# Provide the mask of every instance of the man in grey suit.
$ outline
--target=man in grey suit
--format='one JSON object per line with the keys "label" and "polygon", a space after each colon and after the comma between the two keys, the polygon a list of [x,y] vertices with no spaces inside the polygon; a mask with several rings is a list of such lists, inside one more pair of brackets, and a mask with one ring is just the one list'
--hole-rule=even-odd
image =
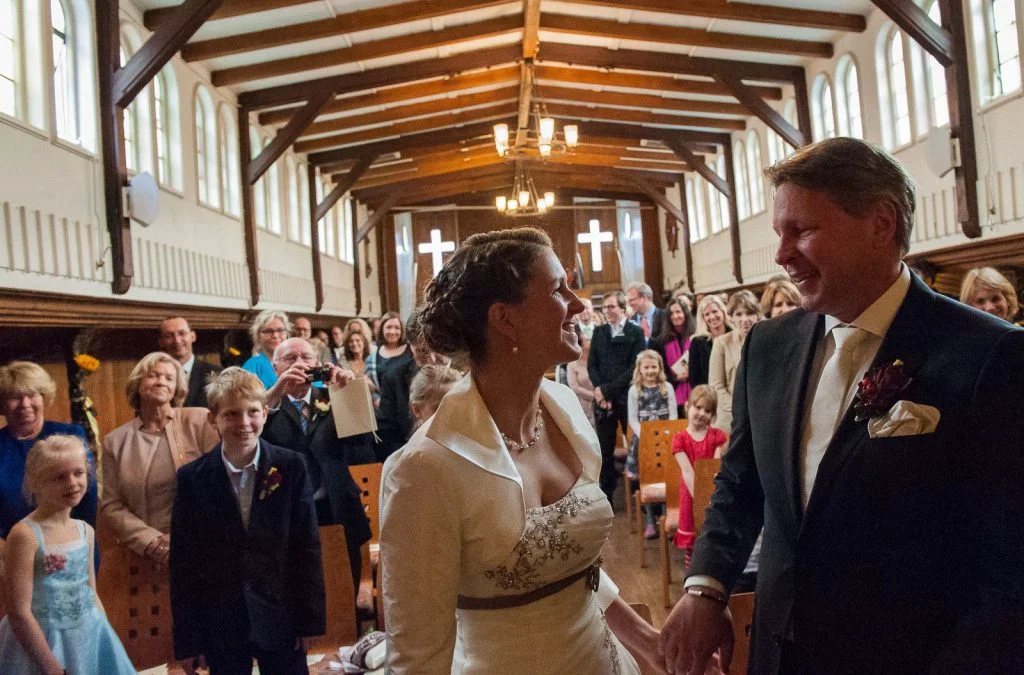
{"label": "man in grey suit", "polygon": [[205,386],[210,375],[220,372],[220,368],[195,357],[193,347],[197,337],[186,319],[180,316],[166,319],[160,324],[158,341],[161,351],[165,352],[181,363],[187,382],[188,393],[182,407],[208,407],[205,392]]}
{"label": "man in grey suit", "polygon": [[732,433],[681,598],[662,629],[662,646],[670,673],[699,673],[717,649],[725,667],[732,658],[732,625],[725,601],[764,526],[749,669],[756,674],[951,673],[1024,673],[1024,499],[1023,330],[932,292],[900,261],[909,248],[915,205],[915,186],[896,160],[879,148],[852,138],[836,138],[809,146],[767,170],[776,192],[772,225],[780,239],[776,259],[802,291],[802,308],[756,325],[747,338],[736,377]]}

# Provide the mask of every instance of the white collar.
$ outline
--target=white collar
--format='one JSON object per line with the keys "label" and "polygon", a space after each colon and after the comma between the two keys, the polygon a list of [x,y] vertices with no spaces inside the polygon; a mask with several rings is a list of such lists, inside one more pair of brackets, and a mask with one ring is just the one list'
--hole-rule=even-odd
{"label": "white collar", "polygon": [[195,362],[196,357],[193,353],[189,360],[182,364],[182,369],[186,374],[190,374]]}
{"label": "white collar", "polygon": [[[899,275],[892,285],[853,321],[849,325],[866,331],[875,336],[884,338],[907,294],[911,284],[911,273],[906,264],[901,262]],[[835,327],[843,323],[840,319],[827,314],[824,321],[825,336]]]}
{"label": "white collar", "polygon": [[625,326],[628,321],[628,317],[624,317],[621,322],[616,323],[612,324],[610,323],[611,328],[613,332],[619,332],[623,331]]}
{"label": "white collar", "polygon": [[257,448],[252,460],[247,465],[237,469],[228,459],[222,448],[221,454],[223,463],[227,470],[229,475],[234,474],[239,474],[251,469],[255,471],[258,465],[258,461],[260,456],[260,445],[257,441]]}
{"label": "white collar", "polygon": [[[462,378],[445,397],[424,430],[426,437],[489,472],[510,479],[522,486],[522,479],[479,392],[471,374]],[[550,416],[570,442],[582,463],[584,476],[597,481],[601,463],[600,454],[590,447],[593,434],[574,392],[567,387],[545,379],[541,381],[540,400]],[[579,412],[575,417],[571,414],[574,409]],[[581,424],[587,424],[587,429],[582,429]]]}
{"label": "white collar", "polygon": [[299,401],[299,400],[304,401],[307,405],[311,405],[311,396],[312,386],[308,387],[304,396],[296,398],[289,394],[287,395],[288,399],[292,402]]}

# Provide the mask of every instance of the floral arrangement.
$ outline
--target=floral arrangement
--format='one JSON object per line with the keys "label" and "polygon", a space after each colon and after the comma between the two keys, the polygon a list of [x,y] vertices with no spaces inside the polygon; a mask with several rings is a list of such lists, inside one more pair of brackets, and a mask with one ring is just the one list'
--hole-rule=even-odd
{"label": "floral arrangement", "polygon": [[74,361],[81,371],[83,371],[86,375],[94,373],[100,367],[100,361],[96,358],[86,353],[81,353],[74,356]]}
{"label": "floral arrangement", "polygon": [[279,488],[283,480],[283,476],[276,466],[271,466],[261,481],[260,486],[259,501],[264,500]]}
{"label": "floral arrangement", "polygon": [[234,347],[229,347],[228,346],[227,351],[231,356],[236,357],[240,356],[241,354],[240,350]]}
{"label": "floral arrangement", "polygon": [[50,575],[65,569],[68,559],[66,555],[55,553],[51,553],[44,556],[41,566],[42,571],[44,575]]}
{"label": "floral arrangement", "polygon": [[100,435],[95,406],[85,388],[85,382],[87,378],[98,370],[101,364],[100,360],[89,353],[89,349],[93,343],[95,334],[94,330],[84,330],[77,335],[72,346],[73,357],[69,364],[70,396],[72,421],[84,427],[88,436],[90,446],[96,449],[99,445]]}
{"label": "floral arrangement", "polygon": [[862,421],[874,418],[885,416],[901,395],[909,386],[912,380],[905,367],[903,361],[897,359],[891,363],[871,367],[859,383],[854,405],[856,416],[856,421]]}

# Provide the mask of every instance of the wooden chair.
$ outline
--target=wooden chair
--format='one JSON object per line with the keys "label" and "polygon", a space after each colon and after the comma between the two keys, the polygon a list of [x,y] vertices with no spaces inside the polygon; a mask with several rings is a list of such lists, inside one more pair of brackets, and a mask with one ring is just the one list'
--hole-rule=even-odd
{"label": "wooden chair", "polygon": [[370,524],[371,538],[362,548],[362,567],[359,600],[368,602],[368,608],[373,610],[375,614],[380,614],[379,599],[379,587],[375,583],[375,572],[379,565],[380,499],[380,489],[382,477],[382,463],[371,463],[350,466],[349,471],[360,491],[360,499]]}
{"label": "wooden chair", "polygon": [[647,421],[641,423],[641,434],[638,452],[639,488],[634,495],[634,503],[640,553],[640,567],[646,567],[646,545],[643,533],[643,506],[664,503],[665,497],[664,467],[666,461],[672,460],[671,447],[673,436],[686,428],[686,420]]}
{"label": "wooden chair", "polygon": [[751,593],[733,594],[729,600],[729,608],[732,616],[734,637],[734,648],[730,672],[737,673],[743,673],[747,672],[750,651],[751,633],[755,603],[755,594]]}
{"label": "wooden chair", "polygon": [[[624,500],[626,516],[631,534],[635,533],[636,528],[632,513],[631,481],[624,466],[622,472],[624,491]],[[621,459],[624,463],[628,455],[628,450],[632,435],[631,431],[626,437],[622,434],[621,427],[617,427],[616,446],[614,455],[617,461]]]}
{"label": "wooden chair", "polygon": [[695,536],[699,533],[705,518],[706,511],[711,501],[714,490],[714,480],[720,468],[721,459],[706,459],[697,461],[694,467],[695,476],[694,481],[693,510],[695,529]]}
{"label": "wooden chair", "polygon": [[97,577],[97,591],[112,627],[118,635],[134,667],[140,671],[174,661],[168,576],[166,572],[157,571],[153,562],[118,544],[111,534],[103,533],[102,522],[96,539],[101,544],[102,560]]}
{"label": "wooden chair", "polygon": [[658,528],[661,536],[661,571],[663,606],[669,609],[672,605],[670,597],[670,587],[672,580],[670,546],[675,533],[678,528],[680,507],[679,496],[680,485],[682,481],[682,472],[677,460],[672,456],[665,461],[664,467],[665,489],[665,513],[659,520]]}
{"label": "wooden chair", "polygon": [[357,622],[354,598],[355,596],[344,529],[342,525],[329,525],[318,528],[321,543],[326,602],[326,634],[314,640],[309,652],[335,652],[339,646],[353,644],[357,638]]}

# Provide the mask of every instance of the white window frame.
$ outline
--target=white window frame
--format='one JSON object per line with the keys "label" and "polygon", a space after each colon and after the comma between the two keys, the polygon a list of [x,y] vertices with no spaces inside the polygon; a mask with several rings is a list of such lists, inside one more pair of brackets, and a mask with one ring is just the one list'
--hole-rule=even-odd
{"label": "white window frame", "polygon": [[[914,100],[913,77],[909,67],[911,62],[907,37],[897,27],[893,26],[884,34],[884,40],[882,44],[883,76],[879,81],[884,87],[883,97],[886,104],[886,145],[891,150],[901,148],[913,143],[915,126],[914,109],[910,102]],[[906,108],[906,137],[901,137],[900,97]],[[898,65],[893,59],[893,44],[896,39],[900,40],[901,61]],[[901,97],[894,81],[894,73],[901,73],[904,85]]]}
{"label": "white window frame", "polygon": [[733,165],[736,187],[736,194],[739,217],[740,223],[750,217],[752,213],[750,207],[746,157],[745,145],[743,140],[735,140],[732,148],[733,156]]}
{"label": "white window frame", "polygon": [[[253,202],[254,218],[257,228],[268,231],[268,218],[266,176],[266,171],[253,186]],[[251,155],[255,156],[258,155],[262,146],[262,139],[257,129],[250,126],[249,131]]]}
{"label": "white window frame", "polygon": [[836,119],[836,108],[834,94],[834,88],[830,79],[826,73],[820,73],[815,79],[812,89],[812,123],[815,140],[821,140],[835,137],[838,126]]}
{"label": "white window frame", "polygon": [[212,95],[204,85],[199,85],[193,95],[195,156],[197,200],[201,205],[217,210],[221,209],[220,174],[218,156],[218,144],[219,140],[217,111]]}
{"label": "white window frame", "polygon": [[751,215],[757,215],[766,209],[764,191],[764,185],[762,171],[762,158],[760,137],[756,130],[752,129],[747,132],[745,141],[746,145],[745,158],[746,169],[748,174],[748,184]]}
{"label": "white window frame", "polygon": [[846,54],[839,61],[836,73],[836,89],[837,115],[839,123],[838,131],[841,135],[864,139],[863,125],[863,108],[860,94],[861,90],[860,81],[860,69],[853,54]]}
{"label": "white window frame", "polygon": [[[719,208],[722,217],[721,232],[729,229],[731,222],[731,217],[729,201],[726,195],[716,190],[718,196]],[[727,181],[726,160],[725,154],[720,154],[715,161],[715,168],[716,172],[722,179]]]}

